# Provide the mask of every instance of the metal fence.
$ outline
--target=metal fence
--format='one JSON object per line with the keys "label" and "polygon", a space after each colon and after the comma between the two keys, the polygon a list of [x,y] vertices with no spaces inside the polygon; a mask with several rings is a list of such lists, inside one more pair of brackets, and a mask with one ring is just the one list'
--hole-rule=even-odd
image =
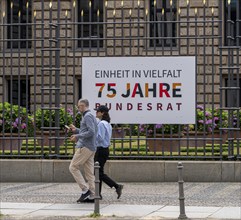
{"label": "metal fence", "polygon": [[[2,3],[7,11],[2,11],[1,24],[1,52],[0,97],[2,104],[0,110],[0,158],[71,158],[75,150],[73,144],[68,141],[69,134],[64,129],[64,124],[74,123],[78,125],[80,117],[75,106],[78,99],[82,96],[81,87],[81,73],[82,57],[135,56],[195,56],[197,65],[196,70],[197,101],[196,118],[196,124],[190,125],[163,125],[157,117],[157,125],[141,125],[137,124],[113,125],[112,144],[110,148],[110,158],[131,158],[200,159],[235,160],[240,158],[240,111],[239,46],[240,36],[239,1],[165,1],[66,1],[49,1],[39,0],[31,3],[26,0],[24,5],[18,4],[14,1]],[[47,140],[43,139],[47,134]]]}

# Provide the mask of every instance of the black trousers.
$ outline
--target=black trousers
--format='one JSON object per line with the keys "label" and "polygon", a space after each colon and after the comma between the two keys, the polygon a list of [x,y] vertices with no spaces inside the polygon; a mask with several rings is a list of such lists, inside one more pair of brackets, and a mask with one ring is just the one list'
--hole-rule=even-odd
{"label": "black trousers", "polygon": [[100,195],[101,193],[102,181],[108,185],[108,186],[112,188],[113,187],[117,188],[118,186],[118,184],[108,176],[104,173],[104,166],[109,156],[109,148],[97,147],[97,150],[95,154],[94,160],[99,162],[100,167],[99,171],[100,187]]}

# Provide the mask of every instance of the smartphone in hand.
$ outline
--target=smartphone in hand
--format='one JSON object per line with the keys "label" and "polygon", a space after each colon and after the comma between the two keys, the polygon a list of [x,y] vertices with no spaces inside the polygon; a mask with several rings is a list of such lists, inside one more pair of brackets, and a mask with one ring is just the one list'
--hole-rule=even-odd
{"label": "smartphone in hand", "polygon": [[66,125],[65,124],[65,129],[66,127],[69,131],[70,129],[70,127]]}

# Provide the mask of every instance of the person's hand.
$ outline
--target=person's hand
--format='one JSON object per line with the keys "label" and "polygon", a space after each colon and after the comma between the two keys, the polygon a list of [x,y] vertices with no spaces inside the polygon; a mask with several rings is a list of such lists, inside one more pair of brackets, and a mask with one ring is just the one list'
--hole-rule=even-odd
{"label": "person's hand", "polygon": [[64,125],[68,132],[72,130],[70,128],[68,125]]}
{"label": "person's hand", "polygon": [[69,126],[72,131],[75,132],[76,131],[76,127],[72,124],[69,125]]}
{"label": "person's hand", "polygon": [[77,139],[76,135],[72,135],[70,138],[70,141],[75,143],[76,141],[77,143]]}

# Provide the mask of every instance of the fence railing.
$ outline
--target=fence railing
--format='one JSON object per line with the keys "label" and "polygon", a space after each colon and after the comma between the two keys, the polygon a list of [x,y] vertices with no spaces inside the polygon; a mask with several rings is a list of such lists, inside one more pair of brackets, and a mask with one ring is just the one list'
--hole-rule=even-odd
{"label": "fence railing", "polygon": [[[239,38],[239,13],[236,9],[235,19],[233,15],[233,5],[221,0],[213,1],[211,5],[201,1],[195,4],[180,0],[178,4],[167,4],[166,9],[161,9],[159,5],[154,3],[147,6],[144,1],[123,1],[119,4],[115,1],[107,1],[102,5],[93,5],[100,1],[90,2],[88,8],[82,8],[80,1],[71,1],[65,4],[59,0],[54,2],[41,0],[26,6],[25,11],[18,11],[15,5],[7,4],[7,11],[2,13],[0,28],[1,36],[0,43],[1,51],[0,98],[2,103],[9,102],[0,108],[0,157],[37,158],[71,158],[75,151],[74,144],[68,141],[69,133],[63,128],[65,124],[75,123],[79,127],[80,116],[75,106],[78,99],[82,97],[82,57],[95,56],[195,56],[197,62],[196,71],[196,123],[192,125],[165,125],[157,118],[156,125],[124,124],[120,125],[113,125],[112,143],[110,149],[110,158],[172,158],[218,159],[240,159],[240,119]],[[239,8],[238,0],[235,7]]]}

